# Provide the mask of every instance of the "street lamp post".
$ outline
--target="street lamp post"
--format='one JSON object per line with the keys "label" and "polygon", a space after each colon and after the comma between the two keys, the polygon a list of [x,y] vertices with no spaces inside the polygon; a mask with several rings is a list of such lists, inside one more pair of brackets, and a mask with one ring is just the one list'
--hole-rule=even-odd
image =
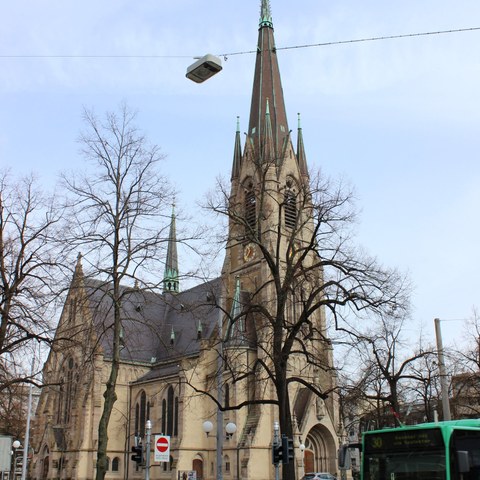
{"label": "street lamp post", "polygon": [[[274,449],[278,447],[279,446],[281,442],[279,432],[279,422],[275,420],[274,425],[273,446]],[[275,472],[275,480],[279,480],[279,464],[277,461],[275,464],[274,462]]]}
{"label": "street lamp post", "polygon": [[21,447],[21,443],[19,440],[15,440],[12,444],[13,451],[11,452],[12,454],[13,465],[12,470],[13,468],[12,474],[13,478],[16,478],[17,468],[17,450]]}
{"label": "street lamp post", "polygon": [[151,452],[150,453],[151,436],[152,424],[150,420],[147,420],[146,425],[146,441],[145,462],[145,480],[150,480],[150,460]]}
{"label": "street lamp post", "polygon": [[[217,423],[216,449],[217,465],[217,473],[216,480],[223,480],[223,448],[224,438],[230,439],[237,429],[236,423],[230,422],[225,425],[225,433],[222,428],[222,424],[218,425]],[[213,430],[213,423],[208,420],[202,423],[202,428],[208,437]]]}

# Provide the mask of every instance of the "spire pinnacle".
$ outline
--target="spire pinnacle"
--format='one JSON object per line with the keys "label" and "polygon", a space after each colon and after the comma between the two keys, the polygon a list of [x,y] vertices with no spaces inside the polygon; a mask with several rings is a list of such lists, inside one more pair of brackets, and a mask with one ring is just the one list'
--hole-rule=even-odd
{"label": "spire pinnacle", "polygon": [[242,315],[241,290],[240,277],[236,275],[235,283],[235,287],[228,325],[226,337],[227,341],[240,343],[244,341],[245,331],[245,321]]}
{"label": "spire pinnacle", "polygon": [[272,17],[271,12],[270,0],[262,0],[261,2],[261,6],[260,19],[259,26],[262,27],[264,26],[273,27]]}
{"label": "spire pinnacle", "polygon": [[175,199],[172,204],[172,210],[170,228],[167,250],[167,255],[163,282],[164,286],[163,292],[178,293],[179,289],[178,270],[177,241],[176,234],[175,209]]}
{"label": "spire pinnacle", "polygon": [[240,128],[240,118],[241,117],[237,116],[237,125],[236,129],[234,149],[233,162],[232,173],[231,178],[232,180],[239,177],[240,173],[240,169],[242,161],[242,151],[241,147]]}
{"label": "spire pinnacle", "polygon": [[298,124],[297,147],[297,160],[300,172],[304,176],[308,176],[308,173],[306,157],[304,145],[302,129],[301,124],[301,117],[299,112],[298,114]]}

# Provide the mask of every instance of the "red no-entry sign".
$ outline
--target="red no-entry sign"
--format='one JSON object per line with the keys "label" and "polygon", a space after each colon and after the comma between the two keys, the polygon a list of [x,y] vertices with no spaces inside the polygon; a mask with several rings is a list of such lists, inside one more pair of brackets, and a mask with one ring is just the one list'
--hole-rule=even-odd
{"label": "red no-entry sign", "polygon": [[170,452],[170,437],[163,435],[155,435],[154,462],[169,462]]}

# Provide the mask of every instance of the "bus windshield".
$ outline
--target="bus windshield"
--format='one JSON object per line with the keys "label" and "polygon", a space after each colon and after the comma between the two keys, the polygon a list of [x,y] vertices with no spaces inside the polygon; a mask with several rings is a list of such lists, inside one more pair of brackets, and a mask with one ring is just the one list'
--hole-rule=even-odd
{"label": "bus windshield", "polygon": [[446,480],[446,449],[440,429],[408,430],[396,430],[380,432],[365,435],[363,466],[363,480]]}
{"label": "bus windshield", "polygon": [[364,480],[445,480],[445,452],[394,452],[365,455],[364,462]]}

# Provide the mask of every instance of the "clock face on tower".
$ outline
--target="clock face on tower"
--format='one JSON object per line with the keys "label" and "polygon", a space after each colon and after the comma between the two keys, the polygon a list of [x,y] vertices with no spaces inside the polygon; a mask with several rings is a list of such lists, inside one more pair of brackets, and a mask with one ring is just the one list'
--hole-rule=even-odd
{"label": "clock face on tower", "polygon": [[255,245],[252,243],[250,243],[246,245],[243,250],[243,257],[245,262],[252,260],[255,256]]}

